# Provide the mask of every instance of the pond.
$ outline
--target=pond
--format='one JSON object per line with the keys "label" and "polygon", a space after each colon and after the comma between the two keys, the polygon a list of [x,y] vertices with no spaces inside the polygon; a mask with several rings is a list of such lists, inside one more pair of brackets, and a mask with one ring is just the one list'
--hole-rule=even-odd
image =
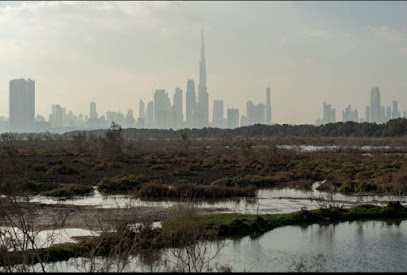
{"label": "pond", "polygon": [[[246,237],[235,240],[227,239],[221,253],[211,262],[211,267],[217,263],[228,264],[235,271],[264,272],[281,272],[294,271],[294,266],[301,262],[305,268],[301,271],[352,272],[405,272],[407,268],[405,249],[407,245],[407,221],[355,221],[326,225],[316,224],[302,227],[298,226],[288,226],[272,230],[257,238]],[[174,259],[173,254],[164,249],[161,253],[161,261],[154,265],[143,264],[138,257],[133,258],[123,271],[149,271],[153,265],[156,271],[171,271],[171,263]],[[49,264],[47,268],[50,271],[87,271],[88,265],[80,258]],[[101,267],[104,261],[101,257],[96,260]],[[170,264],[164,265],[164,259],[169,259]],[[35,265],[34,269],[39,271],[39,266]],[[209,243],[214,252],[213,244]],[[116,270],[113,265],[110,270]],[[206,254],[207,259],[212,255]],[[317,265],[312,266],[315,260]]]}

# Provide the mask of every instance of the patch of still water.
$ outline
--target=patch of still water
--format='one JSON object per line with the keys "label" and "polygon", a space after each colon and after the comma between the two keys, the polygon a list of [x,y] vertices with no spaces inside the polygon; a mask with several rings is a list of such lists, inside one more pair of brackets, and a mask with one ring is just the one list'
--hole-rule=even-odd
{"label": "patch of still water", "polygon": [[[407,245],[407,221],[355,221],[326,225],[316,224],[302,227],[298,226],[288,226],[272,230],[255,239],[248,237],[235,240],[228,239],[220,254],[209,263],[213,267],[217,263],[226,264],[232,267],[234,271],[267,272],[281,272],[294,271],[295,264],[304,263],[304,271],[351,272],[405,272],[407,268],[405,249]],[[162,250],[160,260],[152,264],[143,263],[139,257],[133,257],[123,271],[150,271],[153,266],[155,271],[170,271],[173,267],[173,254],[166,250]],[[47,266],[48,270],[69,272],[86,271],[89,267],[89,261],[83,258],[75,258],[67,261],[54,263]],[[105,260],[99,257],[96,261],[100,267],[104,266]],[[212,246],[211,253],[206,254],[206,259],[212,257],[215,250]],[[322,255],[317,265],[312,266],[318,255]],[[33,270],[40,271],[39,266],[35,265]],[[117,266],[113,265],[109,270],[113,272]]]}
{"label": "patch of still water", "polygon": [[[221,212],[231,212],[257,214],[286,213],[292,212],[304,209],[315,209],[319,207],[318,203],[314,200],[310,200],[311,197],[316,198],[329,195],[324,192],[319,192],[316,188],[321,182],[315,182],[311,191],[303,191],[295,189],[285,188],[277,188],[261,189],[256,192],[256,197],[252,198],[240,198],[221,200],[197,200],[193,201],[193,205],[200,208],[209,208],[228,209]],[[30,198],[30,202],[35,202],[47,204],[62,204],[84,206],[94,206],[98,208],[113,208],[136,207],[170,207],[185,204],[190,204],[190,202],[177,201],[173,200],[143,200],[127,195],[102,195],[99,191],[95,190],[92,196],[84,196],[71,199],[62,200],[57,198],[53,198],[41,196],[37,196]],[[361,197],[352,195],[347,195],[336,193],[332,195],[336,205],[347,207],[351,206],[357,203],[368,203],[380,205],[382,201],[390,199],[384,196],[365,196]]]}

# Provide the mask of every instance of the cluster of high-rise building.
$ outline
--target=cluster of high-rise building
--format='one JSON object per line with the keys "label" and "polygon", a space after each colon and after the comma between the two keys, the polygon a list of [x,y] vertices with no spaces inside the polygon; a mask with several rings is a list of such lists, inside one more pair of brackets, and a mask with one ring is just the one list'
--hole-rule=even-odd
{"label": "cluster of high-rise building", "polygon": [[[398,107],[398,101],[393,101],[391,106],[386,107],[381,104],[380,93],[380,89],[377,87],[372,87],[370,94],[370,105],[365,106],[365,118],[359,118],[359,114],[356,108],[352,110],[352,106],[350,104],[342,113],[342,121],[345,122],[350,121],[363,123],[364,122],[374,123],[378,124],[385,123],[392,119],[396,119],[402,117]],[[336,122],[336,110],[329,105],[324,102],[323,105],[323,119],[317,119],[315,123],[317,126],[319,125]],[[407,114],[406,109],[403,113],[403,117],[406,118]]]}
{"label": "cluster of high-rise building", "polygon": [[136,119],[133,110],[129,109],[126,115],[119,112],[108,111],[105,116],[98,116],[95,102],[90,103],[89,115],[74,115],[72,111],[67,109],[59,104],[53,104],[48,120],[40,115],[35,116],[35,82],[30,79],[18,79],[10,81],[10,98],[9,119],[0,116],[0,131],[23,132],[61,132],[84,129],[101,129],[108,128],[113,121],[125,128],[145,128],[168,129],[197,128],[211,127],[222,128],[233,128],[257,124],[271,124],[271,110],[270,87],[266,87],[266,104],[255,104],[250,100],[246,105],[246,116],[239,117],[239,109],[233,108],[227,108],[225,116],[224,100],[215,99],[213,105],[212,122],[209,121],[209,95],[206,80],[206,63],[204,38],[202,33],[199,69],[199,81],[196,92],[194,79],[188,79],[186,85],[185,103],[186,111],[184,117],[183,106],[183,90],[177,86],[173,94],[172,105],[168,92],[164,89],[156,89],[152,100],[145,105],[143,100],[139,100],[139,113]]}

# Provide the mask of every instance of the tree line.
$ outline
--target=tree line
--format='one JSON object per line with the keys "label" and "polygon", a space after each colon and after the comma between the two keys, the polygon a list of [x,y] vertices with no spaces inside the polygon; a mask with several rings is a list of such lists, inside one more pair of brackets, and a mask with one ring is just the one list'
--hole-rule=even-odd
{"label": "tree line", "polygon": [[[395,119],[383,124],[370,123],[342,122],[333,123],[317,126],[309,124],[296,125],[282,124],[267,125],[259,124],[231,129],[223,129],[210,127],[199,129],[181,129],[177,130],[169,129],[143,129],[133,128],[123,129],[123,136],[127,139],[179,139],[182,134],[194,139],[201,138],[205,139],[210,138],[235,137],[330,137],[401,137],[407,135],[407,119],[403,118]],[[85,131],[73,131],[62,134],[52,134],[48,133],[34,134],[15,134],[16,139],[35,138],[69,138]],[[107,133],[107,129],[93,130],[86,131],[87,135],[94,136],[103,136]]]}

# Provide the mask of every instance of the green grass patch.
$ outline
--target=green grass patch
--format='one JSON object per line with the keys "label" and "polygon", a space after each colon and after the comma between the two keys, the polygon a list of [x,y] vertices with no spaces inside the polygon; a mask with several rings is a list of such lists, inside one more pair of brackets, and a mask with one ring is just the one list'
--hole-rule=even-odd
{"label": "green grass patch", "polygon": [[[308,211],[304,210],[286,214],[266,214],[262,215],[242,214],[232,214],[234,213],[195,216],[196,221],[203,227],[209,230],[215,230],[219,236],[229,237],[263,233],[278,227],[290,225],[304,225],[316,223],[326,223],[356,220],[376,220],[394,218],[407,218],[407,208],[403,207],[399,202],[393,202],[384,207],[369,205],[362,205],[347,209],[334,207],[327,209],[320,209]],[[163,222],[163,229],[176,227],[178,223],[182,223],[182,217],[174,217]]]}

